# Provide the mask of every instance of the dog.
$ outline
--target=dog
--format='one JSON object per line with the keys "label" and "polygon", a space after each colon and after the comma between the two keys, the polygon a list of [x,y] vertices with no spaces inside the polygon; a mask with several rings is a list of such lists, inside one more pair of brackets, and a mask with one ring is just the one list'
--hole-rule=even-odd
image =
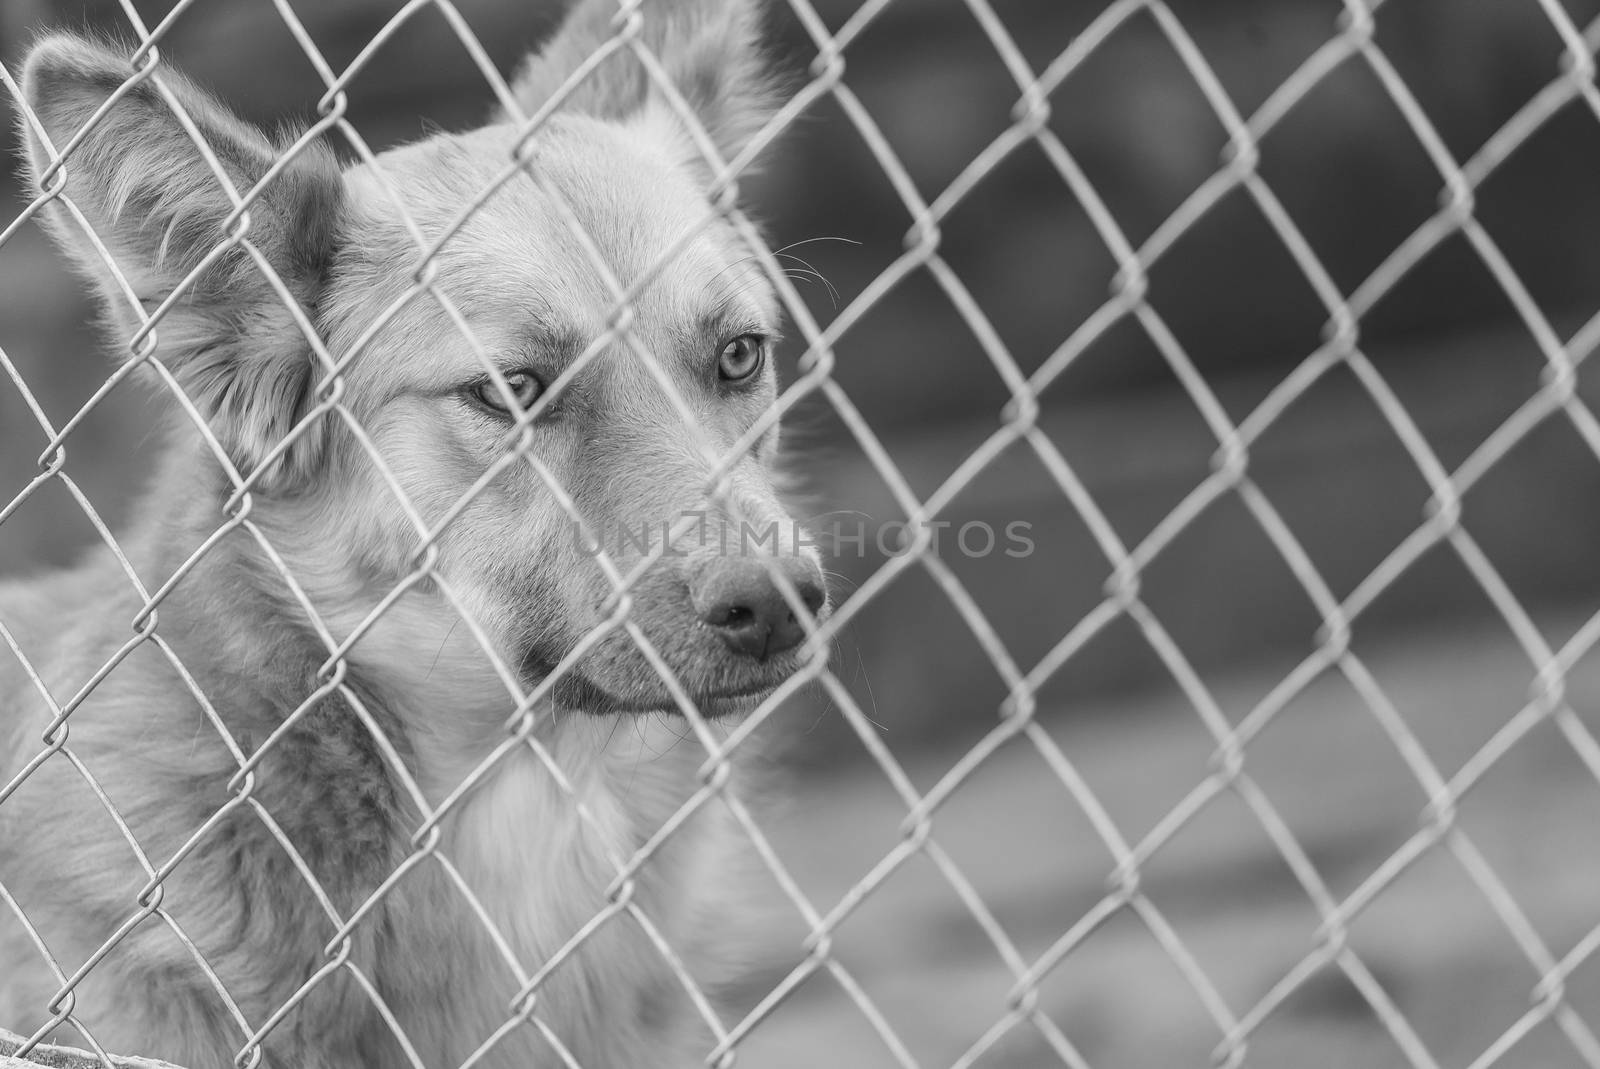
{"label": "dog", "polygon": [[[715,160],[734,161],[776,112],[758,0],[650,0],[630,17],[612,0],[580,0],[547,45],[523,61],[491,122],[342,166],[322,136],[265,134],[162,64],[70,34],[43,37],[23,64],[24,141],[50,233],[96,289],[121,356],[181,397],[166,448],[125,534],[68,570],[0,585],[0,925],[0,1024],[202,1069],[231,1064],[277,1067],[684,1066],[708,1052],[697,992],[720,975],[750,851],[706,755],[753,706],[818,654],[806,637],[829,610],[823,572],[775,489],[778,298],[739,226],[715,206],[725,187]],[[627,30],[655,60],[622,45],[585,67]]]}

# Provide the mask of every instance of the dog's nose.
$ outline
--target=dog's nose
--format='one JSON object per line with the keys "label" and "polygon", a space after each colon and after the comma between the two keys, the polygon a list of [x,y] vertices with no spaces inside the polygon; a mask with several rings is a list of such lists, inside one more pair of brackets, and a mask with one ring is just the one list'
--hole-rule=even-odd
{"label": "dog's nose", "polygon": [[713,628],[734,652],[761,660],[796,647],[805,636],[803,628],[769,572],[769,566],[783,572],[812,615],[819,611],[827,599],[819,567],[812,561],[796,557],[772,557],[762,561],[740,558],[720,561],[701,576],[691,593],[701,620]]}

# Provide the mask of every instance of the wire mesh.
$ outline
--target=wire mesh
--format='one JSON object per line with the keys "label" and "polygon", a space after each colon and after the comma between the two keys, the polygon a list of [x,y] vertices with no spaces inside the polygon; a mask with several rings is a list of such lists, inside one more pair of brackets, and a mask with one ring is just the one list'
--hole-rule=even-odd
{"label": "wire mesh", "polygon": [[[64,189],[79,138],[55,146],[29,205],[0,235],[0,250],[53,204],[89,236],[140,324],[119,367],[69,420],[52,422],[18,366],[0,350],[0,367],[31,410],[41,444],[37,476],[0,511],[0,524],[49,485],[66,489],[91,524],[142,605],[115,652],[72,693],[53,691],[28,657],[28,639],[0,620],[0,636],[52,715],[0,797],[0,806],[45,764],[69,764],[117,828],[145,877],[108,940],[78,965],[61,961],[0,876],[0,895],[59,984],[22,1055],[68,1024],[109,1067],[82,985],[134,930],[168,928],[226,1009],[235,1065],[252,1066],[318,987],[345,977],[411,1065],[427,1064],[355,948],[381,904],[418,870],[431,868],[483,928],[515,991],[462,1065],[490,1062],[508,1034],[540,1031],[556,1064],[580,1064],[541,1013],[547,980],[616,926],[629,926],[659,958],[710,1038],[698,1054],[707,1065],[730,1066],[753,1034],[814,975],[832,977],[897,1065],[927,1065],[840,953],[845,923],[913,858],[931,862],[1005,965],[1012,989],[953,1065],[978,1066],[1015,1030],[1033,1030],[1055,1065],[1093,1065],[1071,1027],[1046,1012],[1039,987],[1099,930],[1122,917],[1143,927],[1181,975],[1216,1031],[1215,1064],[1247,1065],[1253,1037],[1313,975],[1331,967],[1346,976],[1408,1066],[1441,1064],[1351,940],[1351,924],[1429,854],[1453,854],[1537,977],[1526,1011],[1471,1063],[1500,1065],[1528,1032],[1552,1021],[1581,1065],[1600,1066],[1600,1041],[1566,994],[1567,980],[1600,949],[1600,924],[1564,951],[1549,944],[1456,816],[1459,802],[1539,724],[1553,722],[1589,771],[1600,778],[1600,746],[1565,695],[1566,674],[1600,639],[1600,614],[1553,648],[1462,522],[1463,497],[1539,426],[1564,420],[1600,459],[1600,425],[1577,392],[1578,370],[1600,340],[1600,315],[1563,339],[1473,211],[1478,190],[1558,113],[1573,106],[1600,118],[1594,75],[1600,20],[1580,27],[1557,0],[1537,3],[1564,50],[1550,81],[1469,157],[1457,159],[1376,39],[1380,3],[1348,0],[1324,42],[1249,114],[1239,112],[1180,17],[1160,0],[1116,0],[1042,69],[1030,64],[989,0],[962,0],[1016,87],[1010,123],[943,188],[926,196],[850,83],[845,59],[890,3],[870,0],[832,30],[807,0],[786,0],[819,56],[739,156],[723,159],[642,32],[667,2],[622,0],[608,41],[533,113],[524,109],[450,0],[415,0],[398,7],[349,66],[335,69],[287,0],[272,5],[324,83],[316,121],[253,188],[240,188],[163,78],[162,37],[201,0],[181,0],[153,27],[123,5],[137,45],[122,84],[89,125],[137,87],[152,86],[177,116],[234,208],[208,257],[160,303],[147,302]],[[534,150],[549,118],[617,54],[634,56],[658,95],[692,131],[714,178],[706,216],[684,239],[726,223],[746,241],[803,343],[799,374],[729,456],[714,456],[712,497],[726,491],[729,471],[779,418],[806,398],[829,406],[890,490],[914,536],[826,617],[814,620],[782,576],[775,579],[811,626],[808,662],[734,728],[709,721],[632,615],[634,585],[662,556],[667,539],[635,563],[595,555],[613,591],[602,624],[531,690],[475,624],[472,606],[440,568],[438,543],[472,501],[509,468],[526,468],[579,527],[585,518],[536,452],[531,428],[547,402],[521,412],[501,454],[448,508],[419,507],[346,396],[347,373],[390,319],[422,303],[457,331],[501,391],[511,389],[458,305],[438,285],[440,254],[507,181],[530,174],[606,283],[610,317],[571,364],[574,377],[613,347],[630,352],[688,427],[698,416],[634,327],[633,305],[678,258],[678,247],[625,283],[539,168]],[[353,346],[335,353],[252,237],[251,213],[266,188],[318,138],[337,142],[387,186],[397,181],[348,118],[347,88],[378,50],[422,11],[440,15],[520,132],[511,154],[438,237],[407,218],[416,253],[402,291]],[[535,760],[582,822],[599,827],[539,730],[553,686],[569,668],[611,633],[625,634],[661,678],[706,758],[686,799],[665,824],[608,857],[603,906],[535,961],[499,928],[446,845],[446,819],[511,759]],[[338,424],[382,477],[415,538],[408,572],[370,614],[341,636],[328,626],[255,513],[265,465],[241,472],[173,371],[156,356],[156,333],[209,263],[241,249],[286,305],[318,365],[313,404],[273,452],[279,456],[325,421]],[[1462,236],[1511,303],[1546,363],[1541,387],[1459,465],[1445,464],[1362,346],[1362,321],[1431,251]],[[1260,170],[1260,145],[1319,85],[1350,64],[1371,72],[1438,173],[1439,207],[1349,293],[1340,289]],[[1525,704],[1453,775],[1437,766],[1351,642],[1365,611],[1433,549],[1453,552],[1510,628],[1539,682]],[[1256,444],[1334,368],[1352,372],[1424,480],[1431,497],[1413,531],[1347,596],[1338,597],[1250,471]],[[1244,195],[1276,234],[1326,312],[1323,338],[1244,419],[1232,419],[1151,298],[1150,274],[1176,244],[1231,195]],[[1025,147],[1042,153],[1117,265],[1108,299],[1031,373],[1025,372],[941,248],[941,226],[983,180]],[[1125,542],[1041,423],[1041,395],[1105,335],[1129,323],[1149,337],[1215,439],[1210,474],[1137,543]],[[1181,534],[1223,499],[1242,504],[1303,588],[1322,622],[1305,658],[1242,717],[1229,717],[1141,593],[1141,578]],[[1053,95],[1112,38],[1136,23],[1156,30],[1228,137],[1217,169],[1141,243],[1133,241],[1050,122]],[[1352,891],[1335,891],[1251,771],[1251,746],[1293,700],[1330,672],[1347,680],[1428,799],[1415,833]],[[912,219],[901,253],[824,327],[738,204],[737,180],[767,145],[824,99],[833,102],[877,163]],[[1011,395],[998,426],[932,493],[921,498],[832,373],[854,327],[910,275],[933,280]],[[989,730],[930,788],[920,791],[826,656],[830,642],[907,571],[929,574],[999,672],[1008,694]],[[1103,599],[1034,664],[1019,663],[954,570],[935,552],[930,532],[960,494],[1017,447],[1030,451],[1092,534],[1108,569]],[[1038,716],[1038,691],[1117,621],[1131,621],[1167,670],[1210,739],[1212,767],[1142,838],[1130,839]],[[816,902],[763,829],[763,814],[737,791],[733,759],[790,695],[812,683],[825,690],[905,810],[897,843],[835,903]],[[1040,955],[1023,951],[939,836],[941,808],[1004,747],[1032,747],[1088,820],[1112,861],[1105,892]],[[1260,825],[1320,920],[1314,943],[1252,1003],[1226,996],[1146,889],[1144,874],[1166,846],[1224,794],[1237,798]],[[136,370],[157,377],[226,473],[230,488],[211,537],[154,587],[141,577],[68,468],[73,430]],[[326,647],[314,686],[278,729],[250,743],[240,741],[161,631],[162,600],[225,538],[239,534],[256,544]],[[504,685],[511,709],[490,753],[440,798],[422,787],[381,711],[355,683],[348,655],[404,594],[432,588],[458,612]],[[130,656],[148,649],[171,665],[231,758],[226,800],[170,854],[149,854],[97,774],[98,762],[73,748],[73,715]],[[801,958],[740,1016],[727,1017],[638,892],[685,824],[709,808],[722,809],[808,933]],[[389,877],[356,901],[337,903],[261,799],[263,759],[329,696],[342,698],[419,819]],[[323,912],[322,952],[264,1017],[251,1013],[166,906],[164,889],[195,847],[241,813],[260,823]],[[25,109],[15,72],[0,70],[6,92]]]}

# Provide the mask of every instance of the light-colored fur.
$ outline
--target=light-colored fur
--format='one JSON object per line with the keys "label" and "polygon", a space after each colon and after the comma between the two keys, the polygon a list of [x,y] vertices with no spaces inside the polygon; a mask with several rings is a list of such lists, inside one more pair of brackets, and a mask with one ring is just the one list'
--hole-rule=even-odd
{"label": "light-colored fur", "polygon": [[[203,1069],[226,1065],[280,1006],[294,1006],[263,1039],[264,1066],[300,1068],[409,1065],[365,979],[428,1067],[458,1066],[510,1016],[519,978],[441,858],[471,890],[527,976],[538,972],[602,909],[616,869],[699,788],[704,751],[676,716],[668,690],[628,635],[614,630],[558,685],[534,735],[571,784],[563,788],[528,744],[515,747],[441,821],[438,840],[372,903],[369,899],[411,857],[422,806],[436,806],[502,743],[513,703],[494,660],[532,687],[608,614],[611,588],[534,470],[520,462],[503,469],[437,537],[436,576],[412,583],[347,652],[342,687],[302,710],[330,653],[300,595],[340,643],[411,573],[418,532],[356,433],[326,414],[272,452],[311,409],[321,373],[302,330],[242,247],[206,265],[158,324],[156,356],[186,390],[236,471],[257,474],[249,519],[301,588],[293,590],[250,528],[228,528],[159,603],[154,637],[135,644],[68,717],[63,746],[0,800],[0,881],[69,975],[142,910],[147,871],[74,760],[86,768],[153,866],[189,850],[162,883],[159,900],[76,985],[70,1010],[103,1046]],[[600,354],[532,427],[532,452],[598,526],[666,520],[704,505],[711,449],[730,448],[772,402],[773,372],[734,389],[714,374],[724,338],[776,330],[777,303],[729,224],[709,217],[708,167],[682,121],[626,53],[601,67],[534,138],[532,168],[562,197],[625,287],[673,247],[682,249],[633,302],[633,327],[692,409],[691,425],[625,344]],[[345,172],[321,145],[309,145],[254,201],[248,235],[337,359],[409,288],[419,253],[404,216],[432,243],[507,163],[520,131],[510,120],[400,148]],[[233,205],[152,82],[145,81],[112,106],[67,159],[66,193],[117,262],[130,294],[60,204],[48,213],[56,238],[101,290],[113,338],[124,345],[138,325],[129,300],[154,310],[215,249]],[[531,173],[519,173],[476,211],[438,254],[436,282],[502,372],[535,369],[547,382],[606,329],[613,299],[587,252]],[[485,368],[440,304],[423,294],[393,314],[344,371],[343,401],[424,522],[435,525],[505,449],[506,426],[463,400]],[[0,620],[50,693],[47,702],[12,655],[0,648],[0,785],[42,751],[49,718],[129,643],[142,600],[114,554],[102,548],[68,571],[0,586]],[[621,912],[560,961],[539,988],[534,1011],[579,1065],[605,1069],[690,1064],[697,1020],[682,985],[636,919]],[[643,34],[725,158],[735,155],[768,113],[752,0],[663,0],[645,5]],[[701,982],[716,981],[720,938],[735,915],[742,837],[715,799],[672,835],[636,877],[631,899]],[[688,592],[721,558],[699,548],[652,568],[633,589],[633,618],[693,698],[712,713],[733,714],[794,670],[798,654],[741,659],[698,620]],[[224,526],[233,480],[196,429],[182,418],[120,547],[147,590],[156,590]],[[64,145],[130,71],[102,45],[56,36],[37,43],[25,65],[25,97],[52,144]],[[284,148],[163,67],[160,81],[180,102],[241,194],[256,184]],[[0,1026],[40,1028],[59,982],[9,909],[0,904]],[[512,88],[529,115],[611,31],[611,0],[583,0],[554,41],[521,68]],[[730,495],[711,523],[789,524],[772,488],[775,430],[731,470]],[[565,1064],[532,1023],[506,1034],[479,1065],[523,1068]],[[223,732],[248,756],[278,730],[242,800],[229,787],[240,765]],[[332,958],[323,950],[336,930],[317,894],[341,918],[368,909]],[[25,126],[36,175],[49,165],[36,130]]]}

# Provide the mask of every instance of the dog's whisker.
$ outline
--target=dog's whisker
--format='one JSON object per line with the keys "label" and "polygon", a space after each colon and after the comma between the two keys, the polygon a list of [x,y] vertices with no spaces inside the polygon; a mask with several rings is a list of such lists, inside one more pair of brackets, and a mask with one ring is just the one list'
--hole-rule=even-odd
{"label": "dog's whisker", "polygon": [[861,241],[841,236],[823,235],[795,241],[773,250],[774,254],[785,253],[792,249],[809,244],[832,241],[858,246],[863,245]]}
{"label": "dog's whisker", "polygon": [[430,679],[445,649],[461,621],[459,615],[451,624],[442,640],[424,677],[424,681]]}

